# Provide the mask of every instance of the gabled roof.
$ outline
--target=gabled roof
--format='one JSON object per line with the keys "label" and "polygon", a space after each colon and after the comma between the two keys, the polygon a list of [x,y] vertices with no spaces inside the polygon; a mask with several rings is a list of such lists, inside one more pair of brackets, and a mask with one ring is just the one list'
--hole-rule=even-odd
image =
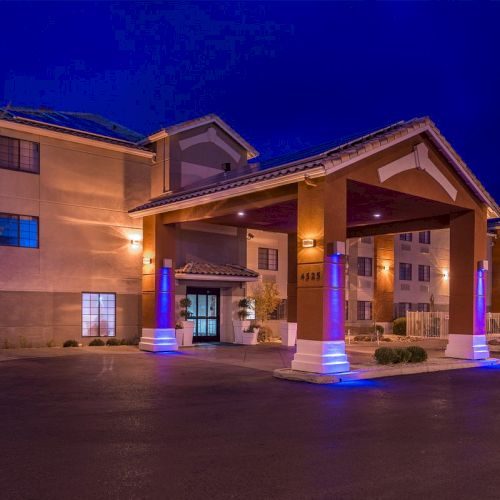
{"label": "gabled roof", "polygon": [[175,270],[176,276],[178,278],[187,275],[192,278],[195,276],[218,277],[250,279],[257,279],[260,274],[245,267],[233,264],[227,264],[223,265],[204,262],[189,261],[182,267]]}
{"label": "gabled roof", "polygon": [[119,145],[136,149],[145,149],[137,144],[144,136],[123,126],[96,114],[75,112],[63,112],[44,109],[39,109],[15,107],[8,106],[0,109],[0,120],[8,121],[72,135]]}
{"label": "gabled roof", "polygon": [[258,151],[245,140],[238,133],[216,114],[209,114],[200,117],[179,123],[168,126],[148,136],[142,143],[148,143],[153,142],[167,136],[173,135],[193,128],[212,123],[215,124],[223,130],[234,140],[244,148],[247,152],[247,159],[251,159],[258,156]]}
{"label": "gabled roof", "polygon": [[155,211],[164,211],[173,210],[199,202],[200,198],[213,200],[238,195],[244,189],[265,189],[266,186],[284,184],[297,181],[311,175],[320,176],[332,170],[338,170],[357,160],[364,155],[370,154],[396,140],[404,140],[406,136],[427,132],[429,137],[449,160],[457,172],[477,195],[489,206],[492,213],[500,216],[500,209],[493,199],[428,117],[424,117],[400,122],[351,139],[338,140],[327,143],[292,154],[284,155],[264,162],[250,164],[241,169],[221,173],[187,187],[182,191],[169,194],[150,201],[131,210],[132,217],[137,212],[155,213]]}

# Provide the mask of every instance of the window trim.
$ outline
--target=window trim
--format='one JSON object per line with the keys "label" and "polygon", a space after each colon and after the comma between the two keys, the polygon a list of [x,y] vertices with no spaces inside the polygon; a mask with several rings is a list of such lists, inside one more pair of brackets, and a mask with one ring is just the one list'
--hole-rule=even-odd
{"label": "window trim", "polygon": [[[81,292],[80,297],[80,326],[81,338],[117,338],[117,324],[116,320],[117,318],[116,314],[117,304],[117,292],[104,292],[88,291],[86,290]],[[114,336],[104,336],[100,335],[100,307],[98,308],[99,322],[98,320],[99,335],[83,335],[83,294],[93,294],[102,295],[106,294],[110,295],[114,295],[114,331]]]}
{"label": "window trim", "polygon": [[[358,299],[356,306],[356,313],[357,321],[373,321],[373,302],[371,301],[359,301]],[[369,310],[370,312],[370,317],[366,319],[366,304],[370,304]],[[363,305],[363,318],[360,318],[360,306],[361,302]]]}
{"label": "window trim", "polygon": [[411,232],[407,232],[403,233],[400,233],[399,238],[400,241],[409,242],[413,242],[413,233]]}
{"label": "window trim", "polygon": [[[357,274],[358,276],[367,277],[373,277],[373,258],[371,257],[359,256],[357,258]],[[365,274],[361,274],[359,273],[360,267],[360,261],[363,261],[363,266],[362,266],[365,273]],[[365,266],[367,261],[369,261],[369,266]],[[369,270],[369,274],[366,274],[367,268]]]}
{"label": "window trim", "polygon": [[[419,234],[419,244],[423,244],[430,245],[431,243],[431,231],[429,230],[425,230],[427,231],[420,231]],[[428,238],[426,237],[424,237],[427,236],[428,234]],[[423,234],[424,235],[426,236],[423,237]]]}
{"label": "window trim", "polygon": [[[3,138],[18,141],[18,155],[19,161],[18,159],[19,164],[17,168],[15,167],[3,166],[0,162],[0,170],[6,170],[10,171],[26,173],[34,175],[40,175],[41,166],[40,163],[40,144],[39,142],[27,140],[9,136],[1,135],[0,133],[0,138]],[[38,155],[38,166],[37,171],[28,170],[21,168],[21,162],[20,160],[21,156],[20,152],[21,148],[21,141],[29,142],[37,145]]]}
{"label": "window trim", "polygon": [[[4,215],[9,216],[13,216],[17,217],[17,237],[18,245],[5,245],[0,243],[0,247],[21,248],[30,249],[34,250],[40,248],[40,220],[39,216],[36,216],[24,214],[17,214],[5,212],[0,212],[0,218]],[[20,222],[20,217],[31,217],[37,221],[37,246],[24,246],[19,243],[21,242],[20,231],[21,227]]]}
{"label": "window trim", "polygon": [[[257,254],[257,266],[259,270],[265,270],[269,271],[276,272],[279,270],[279,252],[277,248],[263,247],[258,247]],[[272,251],[276,252],[276,268],[272,270],[269,266],[269,255],[270,251]],[[260,262],[260,256],[261,250],[265,250],[266,252],[266,266],[268,267],[261,267]]]}
{"label": "window trim", "polygon": [[[399,281],[412,281],[413,279],[413,267],[412,263],[402,262],[400,262],[399,265],[399,270],[398,277]],[[402,273],[401,274],[402,267],[400,267],[404,265],[407,266],[409,266],[410,276],[409,278],[403,278],[401,277]]]}
{"label": "window trim", "polygon": [[[431,279],[431,266],[426,264],[418,264],[418,281],[421,282],[426,283],[430,283]],[[428,269],[428,279],[421,279],[421,269]],[[422,274],[423,278],[425,278],[425,271],[423,271]]]}

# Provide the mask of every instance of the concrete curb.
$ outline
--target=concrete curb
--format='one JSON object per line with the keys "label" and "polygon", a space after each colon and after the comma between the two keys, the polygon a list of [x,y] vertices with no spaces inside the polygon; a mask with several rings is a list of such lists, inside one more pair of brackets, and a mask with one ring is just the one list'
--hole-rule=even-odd
{"label": "concrete curb", "polygon": [[319,374],[297,371],[289,368],[277,369],[272,373],[274,377],[287,380],[320,384],[332,384],[356,380],[369,379],[424,373],[428,373],[451,370],[473,368],[500,365],[500,360],[495,358],[489,358],[484,360],[467,360],[449,359],[445,361],[437,362],[430,361],[416,364],[406,364],[387,366],[376,366],[354,370],[347,372],[335,374]]}

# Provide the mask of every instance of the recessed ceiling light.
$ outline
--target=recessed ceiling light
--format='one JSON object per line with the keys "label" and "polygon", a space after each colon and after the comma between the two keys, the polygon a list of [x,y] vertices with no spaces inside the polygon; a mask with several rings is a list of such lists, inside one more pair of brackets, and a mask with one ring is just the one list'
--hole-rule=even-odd
{"label": "recessed ceiling light", "polygon": [[238,213],[237,211],[237,215],[241,217],[245,215],[245,212],[241,211],[239,211]]}
{"label": "recessed ceiling light", "polygon": [[378,218],[382,217],[381,216],[381,214],[379,213],[375,213],[374,212],[373,217]]}

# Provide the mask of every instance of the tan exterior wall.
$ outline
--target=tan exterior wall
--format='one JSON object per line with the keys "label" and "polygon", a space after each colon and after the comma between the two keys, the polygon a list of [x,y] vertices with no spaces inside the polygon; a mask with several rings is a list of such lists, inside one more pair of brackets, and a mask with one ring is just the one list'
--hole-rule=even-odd
{"label": "tan exterior wall", "polygon": [[[59,139],[24,133],[0,127],[0,135],[40,142],[40,175],[0,169],[0,212],[39,216],[39,249],[0,246],[0,292],[25,292],[24,299],[7,307],[3,301],[0,305],[0,331],[4,334],[17,325],[21,329],[31,327],[26,313],[30,306],[28,298],[47,304],[49,316],[59,341],[74,335],[81,339],[74,328],[78,323],[74,317],[69,324],[59,321],[60,311],[77,307],[75,299],[82,291],[101,292],[113,292],[127,297],[127,304],[135,297],[134,313],[117,330],[117,337],[129,335],[131,327],[138,331],[137,311],[141,289],[140,274],[143,249],[131,247],[131,240],[142,240],[142,220],[132,220],[126,212],[149,196],[150,159]],[[60,302],[66,297],[68,301],[66,306]],[[47,294],[54,294],[52,299],[47,298]]]}

